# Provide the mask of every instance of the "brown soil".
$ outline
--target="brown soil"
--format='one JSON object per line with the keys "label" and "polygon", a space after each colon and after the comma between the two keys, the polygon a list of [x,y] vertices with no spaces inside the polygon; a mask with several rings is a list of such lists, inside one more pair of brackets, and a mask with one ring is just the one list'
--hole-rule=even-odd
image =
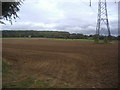
{"label": "brown soil", "polygon": [[16,71],[16,75],[13,75],[13,77],[20,77],[21,79],[27,77],[27,76],[31,76],[35,77],[40,80],[43,80],[49,83],[50,86],[57,87],[63,87],[63,85],[66,85],[71,88],[112,88],[117,87],[118,79],[118,46],[117,42],[113,42],[112,44],[94,44],[93,42],[73,41],[59,41],[39,39],[3,39],[3,60],[6,60],[12,63],[13,63],[12,70]]}

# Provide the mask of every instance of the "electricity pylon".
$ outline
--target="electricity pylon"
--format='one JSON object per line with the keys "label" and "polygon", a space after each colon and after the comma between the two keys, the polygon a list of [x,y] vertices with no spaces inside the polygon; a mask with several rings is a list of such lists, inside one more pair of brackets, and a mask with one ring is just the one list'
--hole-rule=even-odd
{"label": "electricity pylon", "polygon": [[99,0],[98,5],[98,14],[97,23],[96,30],[96,34],[98,37],[98,39],[101,33],[102,35],[101,31],[103,30],[107,30],[107,34],[109,38],[111,35],[109,24],[108,17],[107,9],[107,5],[106,0]]}

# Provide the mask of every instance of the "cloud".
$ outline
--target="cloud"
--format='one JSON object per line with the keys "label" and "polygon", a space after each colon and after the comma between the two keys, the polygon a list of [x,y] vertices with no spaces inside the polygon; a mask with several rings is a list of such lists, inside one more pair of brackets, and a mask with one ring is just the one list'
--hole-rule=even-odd
{"label": "cloud", "polygon": [[[67,31],[73,33],[93,34],[95,34],[96,25],[97,17],[97,13],[98,3],[96,2],[92,2],[92,7],[89,7],[89,2],[85,2],[80,0],[25,0],[24,4],[22,5],[19,13],[18,14],[20,18],[20,19],[15,20],[18,22],[14,22],[13,20],[13,25],[10,25],[7,21],[6,24],[8,25],[0,25],[0,27],[2,26],[1,31],[2,29],[7,30],[5,29],[11,30],[9,29],[16,30],[50,30]],[[118,16],[117,4],[113,3],[108,3],[108,12],[110,24],[111,31],[114,35],[116,33],[117,35],[117,31],[118,25],[117,27],[118,20]]]}

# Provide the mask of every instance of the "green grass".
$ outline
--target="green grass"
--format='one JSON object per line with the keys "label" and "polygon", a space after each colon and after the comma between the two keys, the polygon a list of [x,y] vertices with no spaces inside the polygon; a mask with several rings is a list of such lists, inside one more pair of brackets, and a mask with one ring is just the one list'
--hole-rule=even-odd
{"label": "green grass", "polygon": [[29,77],[21,81],[17,82],[11,82],[4,85],[3,84],[3,88],[51,88],[48,84],[43,81],[39,80],[34,81],[36,80],[32,77]]}
{"label": "green grass", "polygon": [[0,37],[0,39],[25,39],[28,38],[26,39],[35,38],[48,38],[46,37]]}
{"label": "green grass", "polygon": [[12,82],[7,84],[2,87],[4,88],[51,88],[48,84],[43,81],[39,80],[34,81],[36,80],[32,77],[29,77],[21,81],[17,82]]}
{"label": "green grass", "polygon": [[4,85],[3,84],[3,88],[29,88],[32,84],[34,81],[32,78],[28,78],[24,80],[19,82],[11,82]]}
{"label": "green grass", "polygon": [[54,39],[52,40],[61,41],[93,41],[95,40],[89,39]]}
{"label": "green grass", "polygon": [[28,76],[24,79],[22,80],[23,79],[18,77],[20,76],[14,72],[16,71],[12,70],[11,69],[11,68],[13,64],[10,63],[6,61],[2,61],[2,68],[3,82],[3,86],[1,87],[6,88],[51,88],[48,84],[43,81],[39,80],[36,80],[34,77]]}
{"label": "green grass", "polygon": [[10,66],[11,68],[12,64],[6,61],[2,61],[2,73],[5,74],[9,72],[10,70]]}
{"label": "green grass", "polygon": [[[62,41],[95,41],[91,39],[60,39],[54,38],[49,40]],[[36,39],[34,38],[39,39],[40,39],[44,37],[30,37],[32,38],[24,37],[2,37],[4,38],[0,38],[1,39]],[[50,39],[48,38],[44,38],[45,39]]]}
{"label": "green grass", "polygon": [[4,38],[0,38],[1,39],[30,39],[27,37],[2,37]]}
{"label": "green grass", "polygon": [[[40,37],[30,37],[32,38],[24,37],[2,37],[4,38],[0,38],[1,39],[44,39],[58,41],[85,41],[96,42],[98,42],[93,39],[64,39],[56,38],[52,38],[48,39],[50,38]],[[99,40],[100,44],[105,40]],[[116,42],[117,41],[119,40],[112,40]]]}

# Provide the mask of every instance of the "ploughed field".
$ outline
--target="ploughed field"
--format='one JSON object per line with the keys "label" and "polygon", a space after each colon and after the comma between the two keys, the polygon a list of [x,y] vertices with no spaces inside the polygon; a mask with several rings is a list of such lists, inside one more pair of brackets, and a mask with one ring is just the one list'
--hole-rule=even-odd
{"label": "ploughed field", "polygon": [[[3,39],[2,44],[2,55],[3,61],[6,61],[12,63],[10,70],[15,72],[8,78],[6,79],[3,75],[3,84],[7,83],[18,82],[23,80],[28,77],[34,77],[35,80],[39,80],[43,81],[49,85],[51,87],[56,87],[63,88],[61,87],[76,88],[108,88],[117,87],[118,79],[118,46],[117,42],[114,42],[110,44],[94,44],[94,42],[84,41],[60,41],[56,40],[40,39]],[[15,79],[10,79],[10,78],[14,78]]]}

